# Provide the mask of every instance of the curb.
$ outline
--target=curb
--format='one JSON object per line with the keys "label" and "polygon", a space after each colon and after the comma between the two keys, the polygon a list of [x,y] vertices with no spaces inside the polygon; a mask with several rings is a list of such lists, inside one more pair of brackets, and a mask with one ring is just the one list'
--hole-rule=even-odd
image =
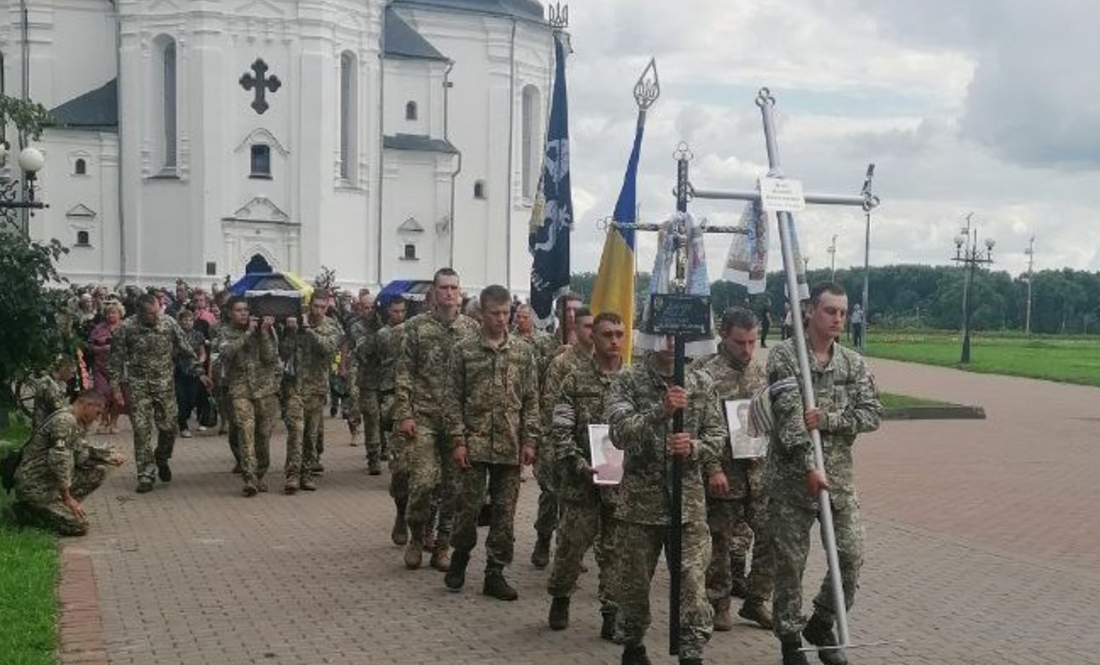
{"label": "curb", "polygon": [[61,577],[59,588],[60,610],[59,614],[60,662],[66,665],[109,665],[90,552],[83,548],[63,542],[59,546],[60,551]]}
{"label": "curb", "polygon": [[947,405],[936,405],[938,406],[907,407],[888,409],[884,411],[883,420],[983,420],[987,418],[983,408],[979,406]]}

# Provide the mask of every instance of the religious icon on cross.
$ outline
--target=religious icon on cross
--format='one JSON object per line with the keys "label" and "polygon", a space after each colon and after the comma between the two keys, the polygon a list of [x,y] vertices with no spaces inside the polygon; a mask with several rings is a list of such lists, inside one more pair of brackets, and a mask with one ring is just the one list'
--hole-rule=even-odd
{"label": "religious icon on cross", "polygon": [[258,58],[251,66],[252,74],[247,72],[240,77],[239,82],[242,88],[247,91],[254,90],[254,98],[250,106],[259,114],[263,114],[269,107],[266,98],[266,92],[274,93],[283,85],[276,75],[266,76],[269,68],[262,58]]}

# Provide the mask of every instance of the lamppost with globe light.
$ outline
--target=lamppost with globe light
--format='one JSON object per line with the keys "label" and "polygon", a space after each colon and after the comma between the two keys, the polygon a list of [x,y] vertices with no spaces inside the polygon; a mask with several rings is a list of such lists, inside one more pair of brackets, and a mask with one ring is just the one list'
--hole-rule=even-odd
{"label": "lamppost with globe light", "polygon": [[[29,224],[27,218],[19,211],[31,211],[48,207],[44,203],[35,199],[35,185],[38,173],[45,165],[45,159],[41,151],[33,147],[27,147],[20,152],[17,161],[23,175],[22,179],[12,177],[5,173],[0,175],[0,214],[7,223],[29,236]],[[9,155],[7,143],[0,142],[0,167],[5,164]]]}
{"label": "lamppost with globe light", "polygon": [[973,213],[968,213],[966,217],[966,225],[960,228],[960,234],[955,238],[956,254],[953,260],[957,263],[963,265],[966,270],[963,293],[963,339],[960,364],[968,364],[970,360],[970,321],[969,290],[972,283],[975,269],[978,264],[993,264],[992,253],[995,243],[994,239],[988,238],[984,241],[984,250],[979,246],[976,227],[972,227],[971,220]]}

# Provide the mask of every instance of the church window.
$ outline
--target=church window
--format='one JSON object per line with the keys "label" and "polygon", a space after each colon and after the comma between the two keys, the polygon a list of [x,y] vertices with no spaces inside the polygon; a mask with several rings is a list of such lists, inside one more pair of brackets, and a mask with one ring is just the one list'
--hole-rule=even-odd
{"label": "church window", "polygon": [[271,157],[270,146],[263,144],[255,144],[251,146],[251,169],[250,178],[271,179]]}
{"label": "church window", "polygon": [[87,175],[87,167],[86,160],[82,158],[75,159],[74,168],[74,175]]}
{"label": "church window", "polygon": [[357,106],[358,98],[357,75],[357,65],[355,57],[351,52],[343,52],[340,59],[340,178],[346,181],[352,181],[356,178],[355,167],[357,160],[357,121],[358,115]]}
{"label": "church window", "polygon": [[417,260],[416,252],[416,248],[415,244],[410,243],[406,243],[403,247],[403,253],[402,260],[406,260],[410,261]]}
{"label": "church window", "polygon": [[76,237],[76,246],[85,247],[90,246],[89,237],[89,231],[82,230],[77,232]]}
{"label": "church window", "polygon": [[414,121],[418,119],[418,107],[416,101],[410,101],[406,104],[405,115],[407,121]]}
{"label": "church window", "polygon": [[160,79],[161,85],[161,107],[163,131],[163,166],[167,169],[174,169],[177,165],[177,49],[175,40],[165,36],[162,42]]}
{"label": "church window", "polygon": [[480,180],[474,183],[474,198],[477,199],[482,200],[486,199],[486,183]]}
{"label": "church window", "polygon": [[523,88],[522,100],[521,162],[522,174],[522,193],[525,198],[534,199],[536,195],[535,190],[537,186],[539,165],[539,143],[540,135],[539,128],[540,94],[538,88],[533,85],[528,85]]}

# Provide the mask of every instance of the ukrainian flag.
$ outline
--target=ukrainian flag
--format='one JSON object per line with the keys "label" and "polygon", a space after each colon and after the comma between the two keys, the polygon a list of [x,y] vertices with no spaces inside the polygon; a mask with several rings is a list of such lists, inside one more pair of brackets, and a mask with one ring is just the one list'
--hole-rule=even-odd
{"label": "ukrainian flag", "polygon": [[[612,225],[608,230],[597,276],[593,288],[591,308],[594,315],[607,311],[617,313],[623,320],[626,331],[623,352],[624,363],[630,364],[633,342],[635,258],[635,230]],[[645,120],[645,111],[640,111],[634,143],[621,191],[614,211],[613,220],[618,223],[631,224],[636,223],[636,180]]]}

